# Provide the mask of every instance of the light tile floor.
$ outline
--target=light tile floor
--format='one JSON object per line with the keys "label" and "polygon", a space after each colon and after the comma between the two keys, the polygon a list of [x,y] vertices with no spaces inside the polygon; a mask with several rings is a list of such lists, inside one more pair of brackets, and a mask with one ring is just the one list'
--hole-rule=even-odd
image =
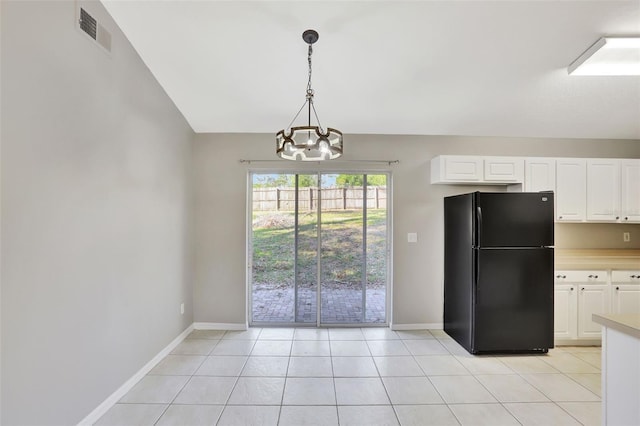
{"label": "light tile floor", "polygon": [[548,355],[471,356],[441,330],[393,331],[383,328],[333,329],[252,328],[244,332],[195,330],[98,421],[96,425],[174,425],[187,426],[210,425],[342,425],[600,425],[600,347],[562,347],[551,350]]}

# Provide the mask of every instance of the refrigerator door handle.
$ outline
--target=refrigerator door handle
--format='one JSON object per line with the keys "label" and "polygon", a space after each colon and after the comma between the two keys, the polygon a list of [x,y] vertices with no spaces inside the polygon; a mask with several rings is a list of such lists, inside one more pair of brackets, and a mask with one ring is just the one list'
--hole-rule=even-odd
{"label": "refrigerator door handle", "polygon": [[474,252],[474,267],[475,265],[474,271],[473,284],[474,282],[473,291],[473,305],[477,304],[478,296],[478,285],[480,274],[480,261],[479,257],[480,255],[480,251],[476,249]]}
{"label": "refrigerator door handle", "polygon": [[482,242],[481,244],[482,238],[482,210],[480,206],[476,206],[476,223],[477,221],[476,236],[477,240],[476,241],[476,247],[482,247]]}

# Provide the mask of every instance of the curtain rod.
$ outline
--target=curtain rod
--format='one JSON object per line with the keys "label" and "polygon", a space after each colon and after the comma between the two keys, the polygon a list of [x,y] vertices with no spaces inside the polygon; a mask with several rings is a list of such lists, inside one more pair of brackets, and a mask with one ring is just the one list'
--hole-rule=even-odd
{"label": "curtain rod", "polygon": [[[339,164],[362,163],[386,164],[390,166],[395,164],[399,164],[399,160],[342,160],[344,161],[337,160],[333,160],[327,161],[321,160],[323,161],[305,161],[295,162],[298,164],[303,163],[326,164]],[[240,159],[239,162],[243,164],[260,163],[275,163],[286,164],[281,160],[260,160]],[[289,162],[290,165],[293,162]]]}

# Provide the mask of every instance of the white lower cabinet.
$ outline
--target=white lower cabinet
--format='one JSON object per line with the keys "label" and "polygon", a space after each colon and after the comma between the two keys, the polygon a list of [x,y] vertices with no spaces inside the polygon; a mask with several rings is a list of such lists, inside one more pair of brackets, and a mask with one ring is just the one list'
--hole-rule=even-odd
{"label": "white lower cabinet", "polygon": [[598,270],[596,271],[556,271],[555,278],[554,327],[554,337],[559,340],[573,340],[577,339],[592,340],[601,339],[601,327],[592,321],[592,314],[609,312],[610,297],[610,288],[607,271]]}
{"label": "white lower cabinet", "polygon": [[554,307],[554,334],[556,339],[573,339],[577,338],[577,308],[576,285],[572,284],[555,284]]}
{"label": "white lower cabinet", "polygon": [[[603,314],[609,312],[609,284],[604,284],[582,283],[578,292],[578,339],[600,339],[602,335],[601,329],[601,325],[593,322],[592,317],[593,314]],[[606,281],[606,271],[604,275]]]}
{"label": "white lower cabinet", "polygon": [[612,303],[611,312],[619,314],[640,313],[640,270],[632,271],[612,271],[611,283]]}

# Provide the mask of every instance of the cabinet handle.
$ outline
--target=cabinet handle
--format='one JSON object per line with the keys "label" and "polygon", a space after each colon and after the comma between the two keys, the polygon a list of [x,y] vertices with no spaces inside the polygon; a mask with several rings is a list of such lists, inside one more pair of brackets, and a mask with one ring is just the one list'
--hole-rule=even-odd
{"label": "cabinet handle", "polygon": [[632,275],[631,274],[631,278],[637,278],[640,276]]}
{"label": "cabinet handle", "polygon": [[619,287],[617,285],[616,290],[619,290]]}
{"label": "cabinet handle", "polygon": [[566,275],[557,275],[556,278],[561,279],[565,279],[566,277]]}
{"label": "cabinet handle", "polygon": [[616,220],[620,219],[619,218],[619,216],[616,216]]}
{"label": "cabinet handle", "polygon": [[562,219],[563,217],[564,216],[559,216],[559,219]]}
{"label": "cabinet handle", "polygon": [[586,289],[583,287],[580,289],[583,291]]}
{"label": "cabinet handle", "polygon": [[575,289],[572,287],[569,289],[572,291]]}
{"label": "cabinet handle", "polygon": [[628,220],[628,217],[623,218],[626,220]]}
{"label": "cabinet handle", "polygon": [[598,275],[589,275],[588,278],[592,278],[597,279],[598,277]]}

